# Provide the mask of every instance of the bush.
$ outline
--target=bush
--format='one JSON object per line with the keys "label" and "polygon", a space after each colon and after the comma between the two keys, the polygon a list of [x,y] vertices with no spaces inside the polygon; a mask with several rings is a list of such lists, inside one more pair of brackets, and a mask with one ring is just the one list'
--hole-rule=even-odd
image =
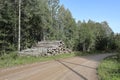
{"label": "bush", "polygon": [[120,69],[120,66],[119,61],[115,60],[117,59],[117,56],[113,56],[108,58],[107,58],[104,60],[102,62],[99,66],[98,68],[98,72],[100,79],[101,80],[119,80],[120,78],[120,71],[119,73]]}
{"label": "bush", "polygon": [[10,52],[12,53],[4,54],[0,57],[1,60],[8,59],[16,59],[18,57],[17,52]]}

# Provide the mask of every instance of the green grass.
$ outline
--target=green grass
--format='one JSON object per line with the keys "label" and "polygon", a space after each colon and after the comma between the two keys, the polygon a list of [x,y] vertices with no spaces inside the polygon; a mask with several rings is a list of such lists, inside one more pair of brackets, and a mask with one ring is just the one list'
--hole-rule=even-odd
{"label": "green grass", "polygon": [[120,80],[120,62],[119,62],[115,59],[118,57],[114,56],[110,56],[112,57],[107,58],[101,62],[101,63],[98,68],[98,72],[100,79],[101,80]]}
{"label": "green grass", "polygon": [[27,56],[18,56],[14,51],[13,53],[7,54],[0,57],[0,68],[4,68],[9,67],[20,65],[33,63],[36,62],[48,61],[51,60],[63,58],[68,58],[76,56],[76,54],[74,53],[67,54],[63,54],[52,56],[45,57],[41,57]]}

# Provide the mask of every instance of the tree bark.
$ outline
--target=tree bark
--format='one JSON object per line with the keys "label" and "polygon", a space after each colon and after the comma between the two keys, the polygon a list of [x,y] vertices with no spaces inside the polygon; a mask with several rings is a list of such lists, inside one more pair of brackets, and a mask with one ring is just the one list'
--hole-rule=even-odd
{"label": "tree bark", "polygon": [[20,47],[21,35],[21,0],[19,0],[19,24],[18,29],[19,27],[18,32],[18,52],[20,52]]}

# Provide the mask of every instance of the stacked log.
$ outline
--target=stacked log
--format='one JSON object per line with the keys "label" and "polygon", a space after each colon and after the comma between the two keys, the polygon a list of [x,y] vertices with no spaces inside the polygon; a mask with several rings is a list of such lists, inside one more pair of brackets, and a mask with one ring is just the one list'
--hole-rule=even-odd
{"label": "stacked log", "polygon": [[40,42],[39,42],[33,47],[29,49],[24,50],[19,53],[22,55],[26,55],[39,56],[48,56],[60,54],[67,53],[71,53],[71,50],[66,48],[64,43],[61,41],[42,41]]}

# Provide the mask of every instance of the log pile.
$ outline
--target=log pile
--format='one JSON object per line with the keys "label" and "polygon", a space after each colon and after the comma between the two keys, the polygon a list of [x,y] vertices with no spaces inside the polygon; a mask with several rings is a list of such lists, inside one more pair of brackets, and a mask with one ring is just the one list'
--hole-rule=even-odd
{"label": "log pile", "polygon": [[20,52],[20,55],[26,55],[39,56],[48,56],[60,54],[67,53],[71,53],[71,50],[66,48],[64,43],[61,41],[42,41],[40,42],[39,42],[33,47],[29,49],[24,50]]}

